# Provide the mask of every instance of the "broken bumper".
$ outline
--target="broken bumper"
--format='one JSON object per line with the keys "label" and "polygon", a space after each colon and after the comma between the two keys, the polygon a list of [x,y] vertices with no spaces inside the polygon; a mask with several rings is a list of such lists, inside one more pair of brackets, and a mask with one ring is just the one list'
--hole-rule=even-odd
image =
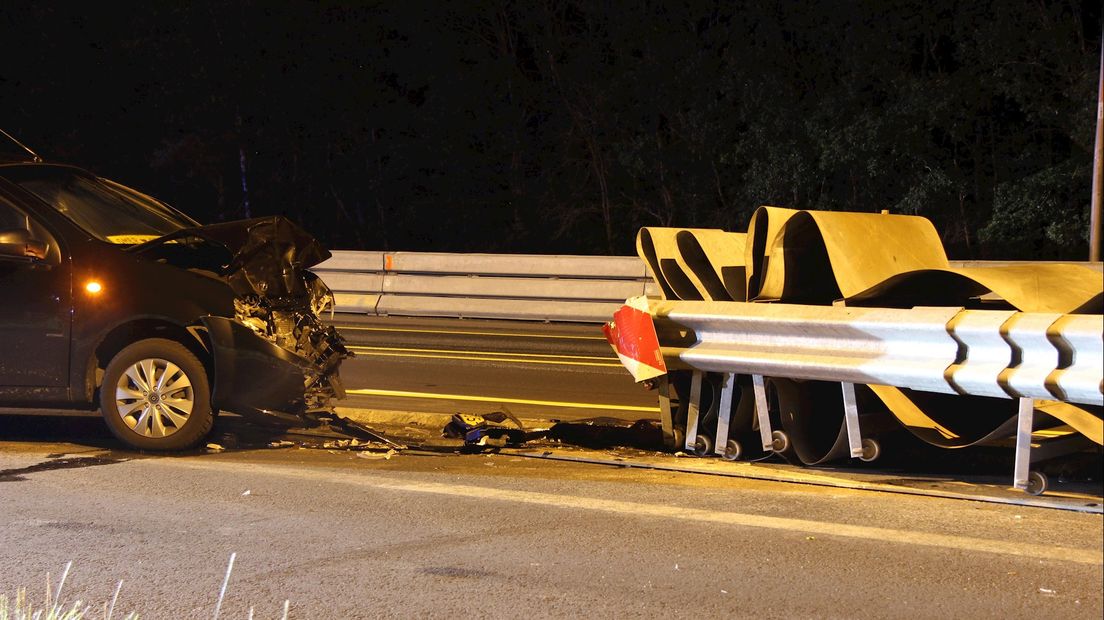
{"label": "broken bumper", "polygon": [[213,360],[212,402],[214,407],[252,418],[275,419],[291,423],[300,423],[304,414],[317,409],[319,392],[325,392],[329,398],[342,398],[345,394],[338,377],[339,359],[313,361],[270,342],[242,324],[228,318],[208,316],[201,319],[209,334]]}

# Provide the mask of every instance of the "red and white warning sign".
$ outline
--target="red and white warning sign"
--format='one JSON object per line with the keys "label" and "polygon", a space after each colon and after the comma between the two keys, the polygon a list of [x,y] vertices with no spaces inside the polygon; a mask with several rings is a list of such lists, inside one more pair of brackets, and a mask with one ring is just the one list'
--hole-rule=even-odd
{"label": "red and white warning sign", "polygon": [[666,374],[667,369],[663,360],[657,334],[653,320],[648,310],[647,298],[642,296],[629,299],[614,315],[614,320],[605,324],[603,330],[607,339],[623,364],[637,383]]}

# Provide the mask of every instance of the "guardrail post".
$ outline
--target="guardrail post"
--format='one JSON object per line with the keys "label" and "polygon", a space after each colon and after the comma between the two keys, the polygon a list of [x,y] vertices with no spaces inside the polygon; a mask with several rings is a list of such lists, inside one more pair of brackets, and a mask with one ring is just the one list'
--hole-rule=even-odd
{"label": "guardrail post", "polygon": [[859,422],[855,384],[844,382],[842,384],[844,415],[850,453],[850,457],[859,458],[863,457],[863,444]]}
{"label": "guardrail post", "polygon": [[704,373],[700,371],[694,371],[692,375],[689,404],[687,411],[686,429],[685,434],[684,444],[681,448],[689,452],[693,451],[695,447],[700,412],[700,408],[703,377]]}
{"label": "guardrail post", "polygon": [[664,444],[670,448],[676,448],[674,433],[670,394],[670,383],[668,374],[658,377],[658,396],[660,412],[662,436]]}
{"label": "guardrail post", "polygon": [[756,412],[762,444],[763,450],[769,453],[773,450],[773,441],[772,430],[769,415],[764,377],[761,375],[752,375]]}
{"label": "guardrail post", "polygon": [[1031,485],[1030,465],[1034,402],[1032,398],[1019,398],[1014,467],[1014,487],[1034,494]]}
{"label": "guardrail post", "polygon": [[720,455],[725,453],[729,433],[732,401],[736,382],[734,373],[722,373],[722,387],[718,407],[717,427],[714,444],[714,453]]}

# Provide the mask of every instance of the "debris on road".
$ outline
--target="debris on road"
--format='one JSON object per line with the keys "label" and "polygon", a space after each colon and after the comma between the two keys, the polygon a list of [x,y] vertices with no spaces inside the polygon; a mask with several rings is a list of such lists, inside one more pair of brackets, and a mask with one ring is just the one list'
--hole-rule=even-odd
{"label": "debris on road", "polygon": [[352,448],[354,449],[361,446],[361,444],[357,439],[353,438],[354,439],[347,439],[323,442],[323,448]]}
{"label": "debris on road", "polygon": [[603,417],[590,418],[592,419],[556,423],[548,432],[548,437],[562,443],[594,448],[621,447],[631,447],[644,450],[664,450],[662,433],[658,420],[641,419],[627,426],[625,420]]}
{"label": "debris on road", "polygon": [[389,460],[399,452],[394,449],[389,449],[383,453],[378,452],[360,451],[356,452],[356,457],[369,460]]}
{"label": "debris on road", "polygon": [[555,421],[550,428],[525,428],[522,422],[508,411],[498,411],[481,415],[456,412],[442,430],[443,437],[463,440],[466,448],[493,448],[516,447],[539,440],[546,440],[558,445],[600,449],[629,447],[645,450],[663,450],[662,435],[657,421],[643,419],[626,426],[625,420],[603,417],[567,422]]}
{"label": "debris on road", "polygon": [[527,433],[520,421],[508,412],[500,411],[482,415],[455,413],[443,430],[444,437],[463,439],[466,446],[495,447],[518,446],[532,439],[544,436],[545,432]]}
{"label": "debris on road", "polygon": [[212,452],[220,452],[226,450],[222,445],[215,443],[209,443],[205,446],[207,451]]}

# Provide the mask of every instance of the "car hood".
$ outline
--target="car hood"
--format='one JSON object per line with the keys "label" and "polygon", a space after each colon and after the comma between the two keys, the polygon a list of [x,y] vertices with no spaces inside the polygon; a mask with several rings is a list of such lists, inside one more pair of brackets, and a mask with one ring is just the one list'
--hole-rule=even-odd
{"label": "car hood", "polygon": [[[204,269],[224,278],[236,294],[269,297],[300,296],[310,294],[303,276],[306,270],[330,258],[331,254],[311,235],[284,216],[270,216],[183,229],[130,248],[129,252],[144,255],[154,255],[168,263],[187,269]],[[205,244],[182,243],[190,239],[199,239],[209,243]]]}

